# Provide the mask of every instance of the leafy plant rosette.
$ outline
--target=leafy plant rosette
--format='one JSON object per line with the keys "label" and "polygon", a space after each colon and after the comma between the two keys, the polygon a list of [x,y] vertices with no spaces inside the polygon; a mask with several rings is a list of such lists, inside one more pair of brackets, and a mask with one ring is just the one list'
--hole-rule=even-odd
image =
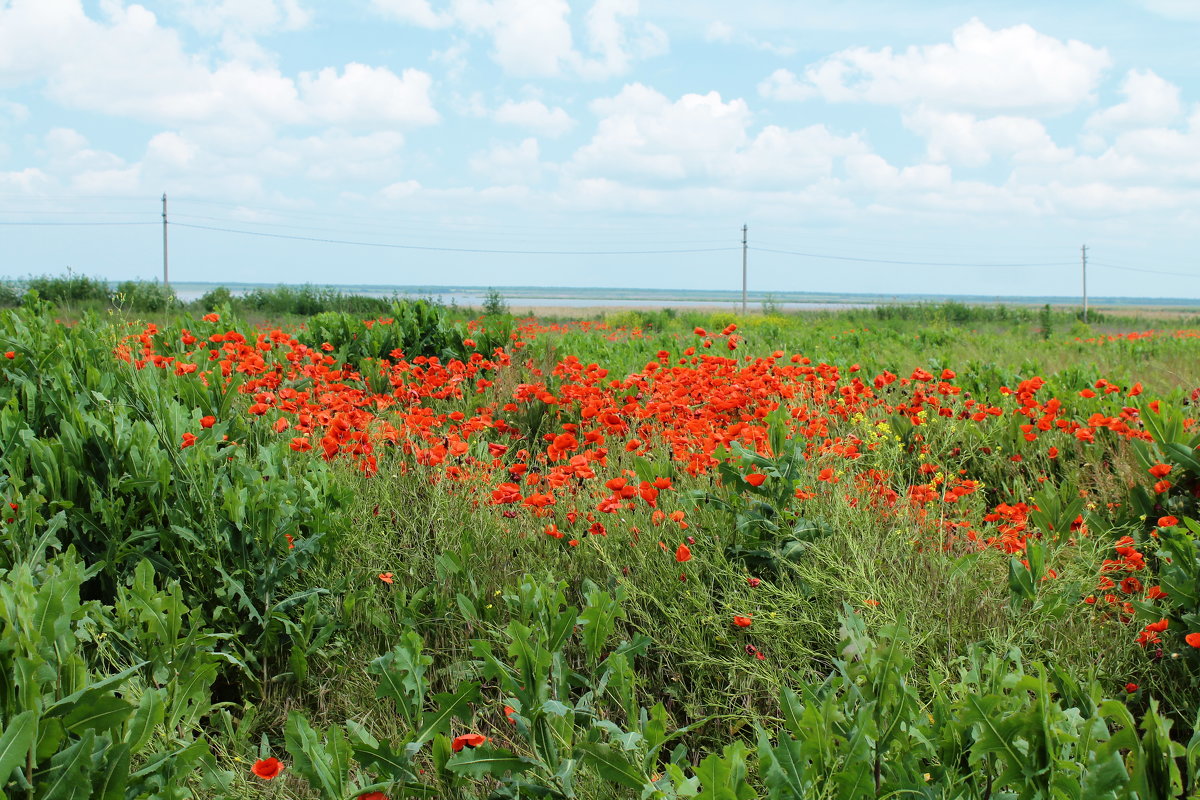
{"label": "leafy plant rosette", "polygon": [[805,516],[798,511],[795,490],[808,468],[801,444],[786,438],[786,429],[777,411],[768,416],[771,455],[760,453],[733,441],[729,448],[719,447],[712,454],[718,461],[719,486],[713,491],[697,490],[689,494],[693,503],[709,505],[725,512],[732,524],[733,539],[726,547],[726,554],[732,559],[742,561],[754,572],[773,573],[780,571],[784,562],[798,562],[815,540],[833,532],[825,521]]}

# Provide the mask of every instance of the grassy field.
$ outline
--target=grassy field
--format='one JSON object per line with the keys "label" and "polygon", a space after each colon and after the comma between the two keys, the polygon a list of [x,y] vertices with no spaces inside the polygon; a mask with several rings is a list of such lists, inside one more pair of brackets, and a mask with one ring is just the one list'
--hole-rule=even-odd
{"label": "grassy field", "polygon": [[304,315],[289,294],[284,312],[217,304],[188,313],[91,301],[56,307],[30,296],[0,316],[0,563],[1,777],[7,797],[217,798],[549,797],[774,798],[1145,798],[1194,796],[1200,786],[1200,550],[1200,458],[1192,408],[1200,394],[1200,330],[1191,319],[1104,312],[1088,327],[1067,311],[939,304],[792,315],[620,310],[585,320],[466,315],[417,301]]}

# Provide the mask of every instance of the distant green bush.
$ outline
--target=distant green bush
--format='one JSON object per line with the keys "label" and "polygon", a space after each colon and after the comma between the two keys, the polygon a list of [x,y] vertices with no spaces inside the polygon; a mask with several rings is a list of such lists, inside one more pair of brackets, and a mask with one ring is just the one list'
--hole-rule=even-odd
{"label": "distant green bush", "polygon": [[21,282],[26,291],[37,291],[41,299],[56,304],[89,301],[109,301],[110,291],[107,281],[82,275],[69,274],[57,276],[32,276]]}
{"label": "distant green bush", "polygon": [[219,286],[203,294],[195,303],[205,312],[211,312],[216,310],[222,306],[234,304],[234,297],[228,288],[223,286]]}
{"label": "distant green bush", "polygon": [[335,289],[307,284],[299,287],[279,286],[271,288],[256,288],[237,299],[234,305],[242,309],[272,314],[288,314],[302,316],[310,316],[327,312],[339,312],[374,315],[387,313],[396,298],[374,297],[342,293]]}
{"label": "distant green bush", "polygon": [[161,312],[177,304],[177,299],[173,289],[156,281],[125,281],[119,284],[111,296],[112,305],[134,312]]}

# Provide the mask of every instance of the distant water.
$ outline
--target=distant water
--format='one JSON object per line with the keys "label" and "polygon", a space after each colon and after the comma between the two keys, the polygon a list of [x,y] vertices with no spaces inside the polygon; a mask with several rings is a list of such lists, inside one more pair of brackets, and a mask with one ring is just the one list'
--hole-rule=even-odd
{"label": "distant water", "polygon": [[[628,297],[542,297],[505,294],[505,300],[511,307],[549,308],[558,307],[581,308],[603,307],[664,308],[703,308],[726,307],[736,311],[740,309],[741,301],[718,298],[706,300],[696,300],[640,296],[631,291]],[[484,295],[471,293],[443,292],[426,294],[400,294],[411,299],[425,298],[447,305],[453,304],[469,307],[482,307],[486,299]],[[778,301],[773,305],[782,310],[829,310],[873,308],[877,303],[847,303],[799,301],[785,302]],[[188,302],[198,299],[212,287],[173,283],[178,299]],[[392,297],[392,292],[346,287],[339,290],[349,294],[374,297]],[[748,308],[761,309],[762,299],[749,299]],[[235,297],[247,291],[231,288]]]}

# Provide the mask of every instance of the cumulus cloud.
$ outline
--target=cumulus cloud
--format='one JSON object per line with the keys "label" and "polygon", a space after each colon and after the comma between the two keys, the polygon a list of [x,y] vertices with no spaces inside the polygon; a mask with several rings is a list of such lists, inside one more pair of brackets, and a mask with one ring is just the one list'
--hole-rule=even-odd
{"label": "cumulus cloud", "polygon": [[526,128],[550,137],[556,137],[571,129],[576,123],[562,107],[550,108],[540,101],[536,100],[515,101],[509,100],[500,105],[491,116],[496,122]]}
{"label": "cumulus cloud", "polygon": [[401,22],[427,28],[440,28],[445,27],[453,23],[455,17],[452,13],[435,11],[428,0],[371,0],[371,6],[376,12],[385,17]]}
{"label": "cumulus cloud", "polygon": [[240,35],[252,35],[282,31],[292,31],[304,28],[310,24],[313,15],[296,0],[179,0],[179,13],[194,29],[207,34],[230,33]]}
{"label": "cumulus cloud", "polygon": [[668,37],[662,29],[652,23],[638,20],[639,0],[597,0],[586,15],[587,40],[591,51],[597,57],[580,59],[577,67],[583,76],[599,79],[627,73],[635,60],[649,58],[666,53],[668,49]]}
{"label": "cumulus cloud", "polygon": [[432,124],[440,119],[428,97],[432,82],[429,74],[409,68],[399,76],[386,68],[350,63],[339,76],[336,69],[326,68],[315,74],[303,73],[300,77],[301,100],[307,112],[313,119],[340,124],[392,122],[410,124]]}
{"label": "cumulus cloud", "polygon": [[426,73],[409,69],[398,76],[387,68],[348,64],[340,75],[333,67],[300,76],[299,84],[276,67],[234,59],[210,66],[205,59],[188,52],[175,30],[161,26],[155,15],[141,6],[104,3],[104,20],[89,18],[80,5],[69,0],[16,0],[0,9],[0,85],[14,85],[44,79],[48,96],[60,105],[162,124],[227,126],[260,135],[281,125],[327,123],[341,125],[376,123],[430,124],[438,119],[429,96],[431,80]]}
{"label": "cumulus cloud", "polygon": [[593,139],[576,152],[569,167],[575,177],[606,178],[642,185],[692,182],[765,189],[797,186],[832,175],[836,158],[867,150],[857,136],[841,137],[819,124],[795,131],[773,125],[751,135],[752,115],[744,99],[723,100],[717,92],[684,95],[675,101],[642,84],[630,84],[614,97],[593,101],[591,108],[600,118]]}
{"label": "cumulus cloud", "polygon": [[1057,147],[1041,121],[1028,117],[1002,116],[980,119],[969,113],[943,111],[922,107],[904,116],[905,126],[922,136],[926,141],[928,158],[933,162],[972,167],[979,167],[988,164],[994,156],[1009,157],[1017,161],[1062,162],[1071,156],[1070,151]]}
{"label": "cumulus cloud", "polygon": [[469,162],[472,171],[482,175],[499,184],[526,185],[537,182],[541,176],[540,149],[536,138],[527,138],[515,145],[496,144],[487,150],[472,157]]}
{"label": "cumulus cloud", "polygon": [[816,95],[830,102],[863,102],[885,105],[908,106],[920,103],[931,107],[999,111],[1025,110],[1051,114],[1066,112],[1094,99],[1096,87],[1111,61],[1107,51],[1076,40],[1064,41],[1042,34],[1026,24],[995,30],[975,19],[955,29],[949,43],[910,47],[899,53],[888,47],[876,50],[861,47],[844,50],[806,68],[801,78],[786,70],[776,71],[760,88],[764,95],[778,99],[803,99]]}
{"label": "cumulus cloud", "polygon": [[595,0],[583,16],[581,27],[586,48],[577,48],[572,23],[572,9],[567,0],[450,0],[438,6],[429,0],[371,0],[371,7],[383,18],[430,29],[456,26],[472,34],[487,36],[492,42],[492,58],[507,74],[522,77],[554,77],[569,71],[586,79],[602,79],[628,72],[634,61],[662,54],[668,50],[668,37],[661,28],[640,18],[639,0]]}
{"label": "cumulus cloud", "polygon": [[1162,78],[1150,70],[1134,70],[1127,72],[1119,90],[1125,101],[1095,113],[1087,120],[1087,128],[1105,130],[1144,126],[1168,125],[1176,121],[1182,114],[1181,92],[1179,87]]}

